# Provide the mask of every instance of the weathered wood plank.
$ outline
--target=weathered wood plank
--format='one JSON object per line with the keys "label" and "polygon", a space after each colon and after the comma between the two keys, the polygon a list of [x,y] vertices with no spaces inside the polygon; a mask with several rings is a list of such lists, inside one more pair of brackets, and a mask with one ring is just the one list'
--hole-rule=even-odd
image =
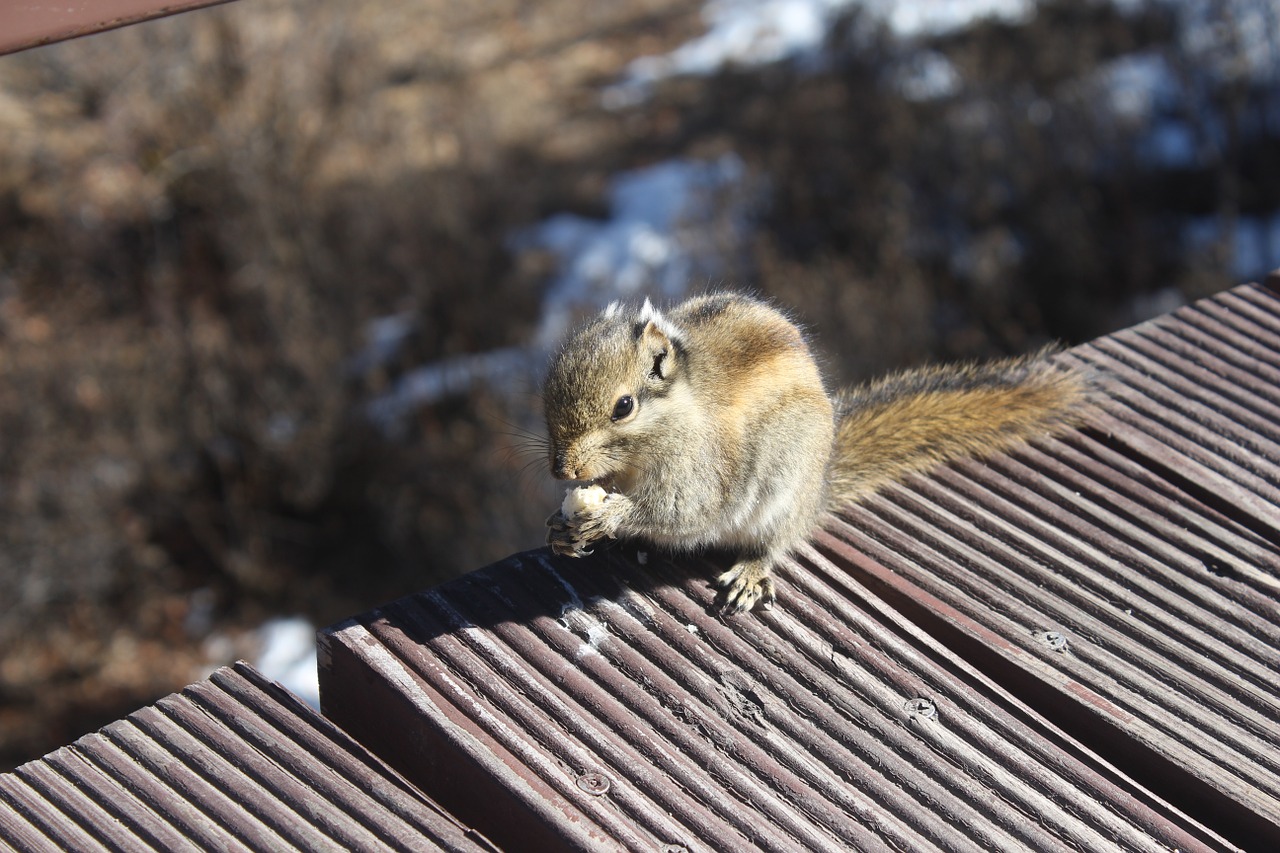
{"label": "weathered wood plank", "polygon": [[271,684],[246,665],[240,663],[80,740],[0,777],[0,840],[22,850],[195,850],[493,850],[484,837],[464,827],[352,739],[279,686]]}

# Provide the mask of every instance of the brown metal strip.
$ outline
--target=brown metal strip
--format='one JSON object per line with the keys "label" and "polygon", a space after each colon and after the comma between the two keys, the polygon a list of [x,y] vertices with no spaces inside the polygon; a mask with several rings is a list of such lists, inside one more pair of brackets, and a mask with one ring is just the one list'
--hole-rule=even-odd
{"label": "brown metal strip", "polygon": [[0,5],[0,54],[7,53],[128,25],[147,20],[223,3],[227,0],[110,0],[95,0],[91,2],[74,2],[62,3],[7,2]]}

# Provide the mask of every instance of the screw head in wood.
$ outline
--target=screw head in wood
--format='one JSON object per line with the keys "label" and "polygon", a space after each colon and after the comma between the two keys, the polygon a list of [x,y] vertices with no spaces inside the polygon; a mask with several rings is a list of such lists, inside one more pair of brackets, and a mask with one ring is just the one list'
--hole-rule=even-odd
{"label": "screw head in wood", "polygon": [[587,771],[578,776],[576,783],[579,788],[585,792],[594,796],[599,796],[608,792],[611,786],[609,778],[603,774],[595,771]]}
{"label": "screw head in wood", "polygon": [[1058,652],[1065,652],[1069,644],[1068,638],[1062,632],[1051,630],[1040,632],[1038,635],[1043,643],[1048,646],[1051,650]]}
{"label": "screw head in wood", "polygon": [[908,700],[904,705],[904,709],[907,713],[910,719],[927,721],[936,719],[938,714],[937,708],[935,704],[932,700],[922,697],[919,697]]}

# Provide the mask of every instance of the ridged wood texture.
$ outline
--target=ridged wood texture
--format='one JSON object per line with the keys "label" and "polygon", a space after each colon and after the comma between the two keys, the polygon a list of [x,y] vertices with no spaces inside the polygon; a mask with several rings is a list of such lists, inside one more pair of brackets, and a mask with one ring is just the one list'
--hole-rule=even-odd
{"label": "ridged wood texture", "polygon": [[[0,778],[0,839],[15,849],[491,849],[468,823],[509,849],[1280,850],[1280,595],[1280,299],[1267,287],[1243,287],[1063,355],[1096,372],[1101,393],[1084,429],[991,459],[957,464],[903,484],[844,512],[778,573],[782,604],[772,612],[720,619],[709,580],[722,567],[703,560],[670,561],[623,544],[580,561],[532,551],[322,632],[321,683],[325,712],[363,745],[242,664]],[[367,746],[463,820],[461,824],[367,751]]]}
{"label": "ridged wood texture", "polygon": [[504,846],[550,845],[583,849],[771,849],[1052,850],[1279,849],[1280,755],[1277,684],[1280,570],[1280,393],[1280,315],[1273,291],[1246,286],[1063,355],[1096,371],[1102,394],[1084,429],[985,461],[961,463],[911,481],[843,514],[779,572],[780,606],[771,612],[719,619],[709,579],[721,568],[698,560],[671,561],[624,544],[580,561],[532,551],[321,632],[321,699],[325,711],[458,815]]}
{"label": "ridged wood texture", "polygon": [[1064,354],[1062,360],[1094,370],[1102,393],[1084,428],[991,460],[963,462],[899,486],[841,515],[780,573],[781,605],[775,611],[721,619],[714,608],[714,564],[639,554],[632,543],[578,561],[534,551],[321,632],[321,691],[325,711],[499,845],[531,841],[590,849],[830,849],[1267,849],[1280,835],[1280,741],[1277,723],[1280,453],[1280,313],[1270,288],[1244,287]]}
{"label": "ridged wood texture", "polygon": [[[533,849],[841,849],[1231,849],[1231,845],[1151,796],[894,613],[816,552],[781,574],[790,592],[783,607],[760,617],[722,622],[710,612],[713,593],[668,562],[639,567],[617,555],[564,565],[542,553],[525,554],[439,590],[405,599],[334,629],[324,639],[324,708],[463,820],[483,828],[500,846],[521,850],[521,839],[537,839]],[[363,681],[360,702],[350,688]]]}
{"label": "ridged wood texture", "polygon": [[447,815],[393,771],[297,699],[244,664],[237,664],[50,754],[0,776],[0,845],[23,851],[70,850],[434,850],[473,851],[492,850],[492,845]]}
{"label": "ridged wood texture", "polygon": [[866,583],[895,602],[905,613],[1074,734],[1117,759],[1128,772],[1249,849],[1280,849],[1280,395],[1280,301],[1273,287],[1244,286],[1071,351],[1064,360],[1096,370],[1103,392],[1086,430],[983,462],[965,462],[887,492],[879,499],[849,511],[820,543],[828,554],[858,563]]}

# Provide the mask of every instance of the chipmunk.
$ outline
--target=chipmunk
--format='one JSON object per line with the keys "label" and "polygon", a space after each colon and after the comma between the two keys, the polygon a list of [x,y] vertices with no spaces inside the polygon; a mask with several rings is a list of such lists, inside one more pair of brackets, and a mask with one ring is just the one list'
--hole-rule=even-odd
{"label": "chipmunk", "polygon": [[769,572],[778,559],[807,539],[824,513],[865,498],[887,484],[961,456],[978,456],[1006,449],[1032,436],[1073,424],[1089,384],[1081,374],[1053,367],[1042,356],[908,370],[830,396],[801,330],[779,311],[761,301],[740,294],[720,293],[690,299],[663,314],[648,301],[638,308],[615,304],[569,336],[552,360],[544,391],[551,472],[557,479],[588,482],[605,490],[570,508],[570,500],[548,520],[548,542],[556,553],[580,555],[605,537],[638,537],[667,550],[685,551],[714,546],[736,553],[737,562],[718,578],[728,613],[772,606],[777,595]]}

